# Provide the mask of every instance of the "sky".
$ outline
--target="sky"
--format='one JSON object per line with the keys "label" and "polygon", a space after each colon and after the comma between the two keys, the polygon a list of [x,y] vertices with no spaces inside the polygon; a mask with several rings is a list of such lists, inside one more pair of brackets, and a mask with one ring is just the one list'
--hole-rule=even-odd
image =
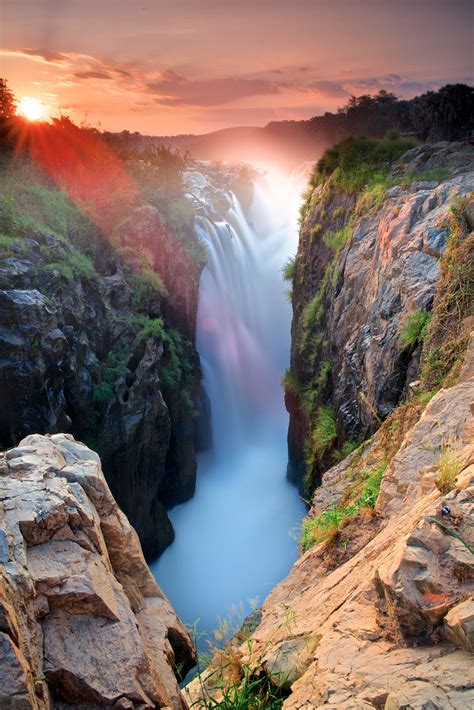
{"label": "sky", "polygon": [[127,130],[157,135],[206,132],[237,125],[264,126],[268,121],[306,118],[342,107],[351,94],[375,93],[383,87],[405,99],[452,82],[473,82],[473,0],[0,0],[0,72],[18,97],[38,97],[49,114],[67,113],[74,120],[109,130]]}

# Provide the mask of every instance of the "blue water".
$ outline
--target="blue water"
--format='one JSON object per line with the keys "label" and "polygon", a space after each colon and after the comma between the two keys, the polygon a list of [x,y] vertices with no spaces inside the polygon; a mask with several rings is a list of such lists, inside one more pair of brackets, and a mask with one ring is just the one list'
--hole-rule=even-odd
{"label": "blue water", "polygon": [[226,618],[235,627],[253,607],[262,603],[269,592],[288,572],[298,553],[297,533],[306,506],[286,478],[287,455],[286,438],[288,421],[280,381],[289,360],[291,311],[280,269],[289,256],[295,254],[297,241],[297,213],[302,181],[274,171],[267,187],[256,186],[253,203],[245,214],[235,197],[233,207],[219,220],[198,219],[197,230],[208,247],[209,259],[200,282],[196,345],[200,354],[205,386],[211,400],[214,450],[199,455],[196,493],[192,500],[169,511],[176,534],[176,540],[151,567],[158,582],[183,621],[209,638]]}

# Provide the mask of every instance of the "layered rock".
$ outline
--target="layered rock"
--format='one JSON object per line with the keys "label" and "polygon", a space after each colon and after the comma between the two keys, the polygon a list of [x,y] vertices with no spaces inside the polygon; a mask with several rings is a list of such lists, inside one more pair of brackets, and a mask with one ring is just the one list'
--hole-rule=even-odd
{"label": "layered rock", "polygon": [[[293,281],[293,310],[291,372],[296,387],[287,387],[286,402],[290,415],[289,442],[290,474],[300,482],[305,471],[305,444],[311,428],[311,419],[318,405],[329,405],[336,419],[338,445],[347,440],[362,440],[372,433],[393,410],[406,392],[407,384],[417,379],[420,351],[417,343],[407,346],[400,341],[400,332],[407,316],[418,311],[431,312],[439,273],[439,261],[445,250],[449,231],[446,218],[454,201],[474,190],[474,150],[461,144],[440,144],[433,146],[421,146],[408,152],[392,169],[385,194],[374,193],[358,203],[358,195],[336,190],[330,181],[323,182],[312,191],[302,225]],[[319,475],[331,462],[332,451],[319,463]],[[312,395],[312,407],[304,405],[304,390]],[[439,179],[424,179],[423,175],[436,170]],[[313,483],[317,483],[318,471],[313,471]]]}
{"label": "layered rock", "polygon": [[145,562],[136,533],[118,507],[106,483],[97,454],[68,435],[57,434],[50,436],[31,435],[5,454],[0,475],[0,680],[0,707],[7,709],[31,708],[41,709],[75,707],[94,708],[186,708],[175,677],[178,668],[184,675],[196,660],[192,640],[154,580]]}
{"label": "layered rock", "polygon": [[[270,593],[262,608],[261,622],[249,640],[229,656],[235,669],[237,657],[257,677],[263,674],[287,696],[282,707],[294,710],[380,708],[394,710],[422,708],[468,710],[474,703],[473,647],[474,539],[474,339],[473,335],[457,384],[435,395],[416,424],[409,428],[383,477],[376,511],[377,525],[360,544],[361,529],[370,525],[360,516],[346,526],[334,543],[323,542],[302,555],[287,578]],[[355,459],[351,456],[324,475],[322,488],[328,488],[325,503],[319,489],[310,515],[317,515],[322,508],[330,506],[341,492],[336,483],[344,478],[349,486]],[[440,459],[448,444],[456,463],[451,490],[444,494],[439,491]],[[364,457],[383,449],[382,432],[378,432],[365,448]],[[202,679],[211,695],[219,693],[213,668]],[[188,689],[189,698],[198,703],[202,692],[201,683],[195,682]],[[342,553],[347,544],[352,545],[351,537],[356,544],[351,557]]]}

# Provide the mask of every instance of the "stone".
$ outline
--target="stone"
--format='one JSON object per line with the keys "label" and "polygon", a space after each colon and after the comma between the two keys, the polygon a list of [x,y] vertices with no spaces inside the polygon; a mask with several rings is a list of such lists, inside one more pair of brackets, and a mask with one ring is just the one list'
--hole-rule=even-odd
{"label": "stone", "polygon": [[192,640],[153,578],[145,562],[137,535],[115,502],[104,478],[98,456],[70,435],[56,434],[51,436],[30,435],[5,457],[5,464],[0,472],[0,530],[5,541],[5,562],[0,579],[0,708],[50,710],[64,706],[146,708],[169,706],[174,710],[187,708],[173,671],[180,665],[188,669],[196,662]]}
{"label": "stone", "polygon": [[[410,428],[382,479],[381,497],[377,505],[379,522],[375,530],[351,556],[340,555],[339,545],[318,544],[298,558],[288,576],[270,592],[262,607],[261,620],[249,640],[231,651],[278,687],[283,683],[289,693],[283,704],[284,710],[385,708],[389,710],[458,708],[464,710],[474,707],[474,684],[472,648],[474,579],[471,554],[465,546],[474,547],[472,520],[474,515],[474,426],[468,403],[472,398],[474,341],[472,337],[457,384],[440,392],[428,403],[424,416]],[[381,451],[381,430],[363,447],[326,472],[310,513],[317,514],[353,484],[354,456],[366,467]],[[433,465],[439,455],[439,441],[456,431],[457,449],[461,468],[454,489],[444,496],[437,488],[418,486],[427,464]],[[186,696],[199,709],[203,691],[199,680],[191,682],[185,690]],[[202,679],[205,686],[221,659],[216,657]],[[357,529],[344,527],[344,534],[357,537]],[[365,518],[358,518],[354,527],[367,525]],[[428,432],[433,434],[435,444],[428,446]]]}
{"label": "stone", "polygon": [[469,652],[474,653],[474,600],[470,598],[451,608],[444,618],[445,631],[446,635],[456,646]]}

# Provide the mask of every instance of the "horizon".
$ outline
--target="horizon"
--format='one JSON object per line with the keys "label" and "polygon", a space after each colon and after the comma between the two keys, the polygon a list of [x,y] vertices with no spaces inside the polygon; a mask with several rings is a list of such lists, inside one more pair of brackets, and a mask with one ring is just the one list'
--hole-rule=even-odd
{"label": "horizon", "polygon": [[[138,7],[121,0],[100,3],[51,0],[2,0],[1,71],[19,100],[32,99],[40,102],[45,117],[64,113],[77,123],[86,120],[90,125],[109,131],[128,131],[161,136],[201,135],[231,128],[261,128],[273,121],[302,120],[341,108],[353,94],[375,94],[383,88],[406,100],[449,83],[472,83],[471,23],[473,5],[467,0],[427,0],[387,2],[361,1],[349,27],[344,21],[351,2],[345,0],[329,3],[325,0],[261,1],[256,8],[248,2],[222,4],[212,0],[197,4],[191,0],[143,0]],[[218,68],[212,59],[220,56]]]}

